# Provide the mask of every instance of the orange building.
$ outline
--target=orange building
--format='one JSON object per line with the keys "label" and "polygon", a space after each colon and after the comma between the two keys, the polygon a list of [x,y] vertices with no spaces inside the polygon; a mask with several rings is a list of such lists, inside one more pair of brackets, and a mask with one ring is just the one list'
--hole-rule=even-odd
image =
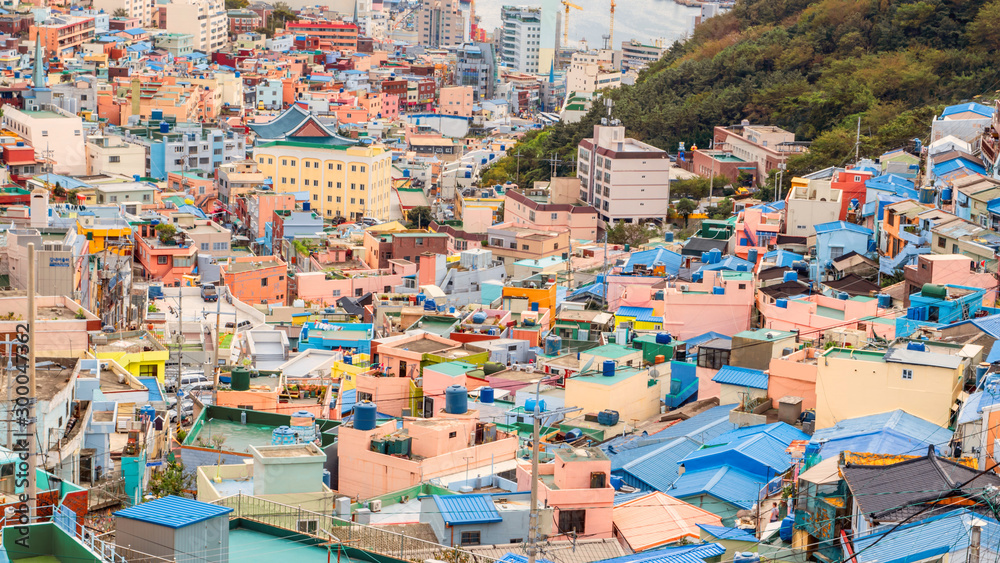
{"label": "orange building", "polygon": [[29,30],[29,39],[35,42],[39,36],[47,57],[63,58],[72,55],[79,46],[90,41],[95,36],[95,27],[94,18],[75,16],[60,15],[49,18],[45,23],[32,25]]}
{"label": "orange building", "polygon": [[220,264],[220,273],[224,284],[236,298],[248,304],[274,304],[285,305],[287,298],[287,268],[284,262],[275,256],[265,256],[261,257],[252,256],[232,259]]}

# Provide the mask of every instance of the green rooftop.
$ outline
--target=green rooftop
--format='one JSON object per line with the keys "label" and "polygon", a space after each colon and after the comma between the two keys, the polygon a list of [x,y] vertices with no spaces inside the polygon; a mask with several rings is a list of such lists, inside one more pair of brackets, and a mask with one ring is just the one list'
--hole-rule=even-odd
{"label": "green rooftop", "polygon": [[429,370],[452,377],[456,377],[467,374],[470,371],[477,369],[477,366],[463,361],[451,361],[453,362],[448,362],[431,365],[424,368],[425,371]]}
{"label": "green rooftop", "polygon": [[[600,373],[586,376],[575,376],[569,379],[569,382],[593,383],[602,385],[611,386],[626,380],[641,373],[647,373],[646,370],[641,370],[631,367],[617,367],[614,376],[607,377]],[[595,368],[600,371],[600,365]]]}
{"label": "green rooftop", "polygon": [[865,350],[859,350],[844,348],[832,348],[823,354],[824,357],[831,357],[837,359],[855,359],[865,361],[880,362],[884,362],[884,352],[871,351]]}
{"label": "green rooftop", "polygon": [[843,310],[834,309],[829,307],[823,306],[817,306],[817,314],[824,317],[839,320],[845,320],[845,314]]}
{"label": "green rooftop", "polygon": [[618,344],[607,344],[585,351],[586,354],[608,359],[618,359],[638,351]]}

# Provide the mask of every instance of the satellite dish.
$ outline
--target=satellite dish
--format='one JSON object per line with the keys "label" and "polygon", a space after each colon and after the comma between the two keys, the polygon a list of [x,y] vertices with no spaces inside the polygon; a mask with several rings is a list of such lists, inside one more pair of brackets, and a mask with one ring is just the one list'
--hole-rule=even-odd
{"label": "satellite dish", "polygon": [[595,357],[591,357],[584,365],[580,373],[583,374],[588,371],[593,364],[594,363]]}

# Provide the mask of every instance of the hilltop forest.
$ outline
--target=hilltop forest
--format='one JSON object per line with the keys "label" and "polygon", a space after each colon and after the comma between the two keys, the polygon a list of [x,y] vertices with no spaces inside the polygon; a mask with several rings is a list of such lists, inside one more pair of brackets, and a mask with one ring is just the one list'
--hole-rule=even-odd
{"label": "hilltop forest", "polygon": [[[687,41],[674,43],[663,58],[642,72],[635,84],[603,92],[614,101],[612,116],[622,121],[629,135],[674,153],[680,141],[707,147],[714,125],[738,124],[743,118],[757,124],[776,125],[796,133],[798,139],[812,142],[810,153],[791,159],[785,183],[795,174],[847,163],[854,155],[857,121],[861,117],[860,155],[871,157],[929,134],[931,119],[946,105],[962,101],[993,99],[1000,85],[1000,69],[994,62],[1000,45],[1000,0],[738,0],[734,10],[704,22]],[[528,133],[507,155],[521,152],[519,174],[522,185],[550,177],[550,158],[555,152],[562,161],[573,161],[579,140],[592,135],[593,125],[606,115],[604,104],[597,102],[580,123],[559,125]],[[482,174],[484,184],[501,183],[515,178],[516,158],[510,156],[500,159]],[[573,170],[567,163],[559,173],[568,176]]]}

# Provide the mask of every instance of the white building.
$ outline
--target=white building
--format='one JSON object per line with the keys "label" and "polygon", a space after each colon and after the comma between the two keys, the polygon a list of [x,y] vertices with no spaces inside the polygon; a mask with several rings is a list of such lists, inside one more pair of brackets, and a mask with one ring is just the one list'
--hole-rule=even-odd
{"label": "white building", "polygon": [[3,108],[2,126],[24,137],[36,151],[36,157],[39,161],[50,162],[54,173],[68,175],[83,175],[86,171],[86,160],[84,148],[83,120],[79,117],[55,106],[49,105],[42,111],[23,111],[8,105]]}
{"label": "white building", "polygon": [[499,55],[503,65],[509,70],[530,74],[538,74],[540,69],[539,62],[541,39],[541,9],[527,6],[505,6],[501,13],[503,32]]}
{"label": "white building", "polygon": [[156,7],[156,0],[93,0],[92,9],[99,11],[103,10],[106,14],[112,14],[119,9],[124,9],[127,13],[127,17],[140,19],[140,27],[151,27]]}
{"label": "white building", "polygon": [[128,143],[118,136],[93,136],[88,138],[86,143],[87,175],[108,174],[118,174],[128,176],[145,173],[145,149],[141,145]]}
{"label": "white building", "polygon": [[575,94],[589,94],[597,91],[620,86],[622,76],[619,63],[620,53],[617,57],[615,52],[610,50],[599,50],[601,51],[581,52],[573,53],[566,75],[567,84],[566,91],[568,96]]}
{"label": "white building", "polygon": [[207,53],[217,51],[223,48],[228,40],[228,17],[223,0],[173,0],[167,3],[160,4],[160,10],[166,11],[166,31],[170,33],[189,34],[194,36],[193,48]]}
{"label": "white building", "polygon": [[652,219],[666,219],[669,202],[669,177],[670,161],[665,151],[625,136],[625,128],[619,124],[606,125],[595,125],[593,138],[583,139],[578,146],[578,158],[577,175],[581,182],[580,200],[594,206],[604,221],[622,221],[629,223]]}

